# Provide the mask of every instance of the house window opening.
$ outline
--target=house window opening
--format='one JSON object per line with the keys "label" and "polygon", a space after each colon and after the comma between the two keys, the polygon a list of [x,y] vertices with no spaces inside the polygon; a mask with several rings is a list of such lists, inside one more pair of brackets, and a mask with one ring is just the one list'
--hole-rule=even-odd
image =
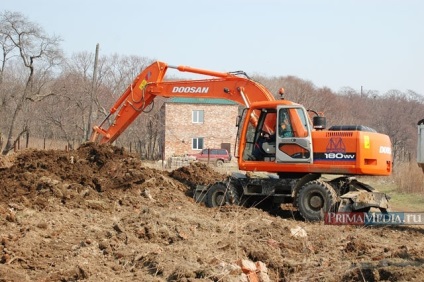
{"label": "house window opening", "polygon": [[193,110],[192,113],[192,122],[195,123],[204,123],[204,111],[202,110]]}
{"label": "house window opening", "polygon": [[197,137],[192,139],[192,149],[197,150],[203,149],[204,147],[204,138],[202,137]]}

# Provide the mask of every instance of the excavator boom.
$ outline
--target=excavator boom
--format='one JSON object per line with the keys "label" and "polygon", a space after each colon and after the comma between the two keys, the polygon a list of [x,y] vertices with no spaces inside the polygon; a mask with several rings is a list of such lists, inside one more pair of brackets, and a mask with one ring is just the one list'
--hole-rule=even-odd
{"label": "excavator boom", "polygon": [[[170,66],[163,62],[156,61],[141,72],[111,108],[109,114],[106,118],[99,126],[95,126],[90,141],[102,143],[111,143],[117,139],[122,133],[153,101],[157,96],[170,97],[179,97],[224,99],[231,100],[247,107],[252,103],[260,101],[271,101],[275,100],[273,95],[262,85],[250,79],[231,73],[219,72],[183,66]],[[194,80],[163,81],[168,69],[175,69],[181,72],[186,72],[208,76],[213,78]],[[105,122],[117,111],[115,118],[108,128],[104,127]]]}

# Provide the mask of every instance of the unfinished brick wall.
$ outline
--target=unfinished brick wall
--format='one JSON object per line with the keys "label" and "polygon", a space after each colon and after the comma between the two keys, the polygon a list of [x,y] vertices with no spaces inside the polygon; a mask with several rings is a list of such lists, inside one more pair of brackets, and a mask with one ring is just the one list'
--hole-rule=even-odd
{"label": "unfinished brick wall", "polygon": [[[204,148],[221,148],[222,143],[231,143],[231,154],[234,155],[234,147],[237,130],[235,126],[236,120],[238,113],[238,105],[202,104],[165,103],[164,108],[165,139],[164,154],[165,159],[174,156],[193,153],[197,153],[199,150],[192,150],[192,138],[200,137],[204,137]],[[193,110],[204,110],[204,123],[192,123],[192,114]]]}

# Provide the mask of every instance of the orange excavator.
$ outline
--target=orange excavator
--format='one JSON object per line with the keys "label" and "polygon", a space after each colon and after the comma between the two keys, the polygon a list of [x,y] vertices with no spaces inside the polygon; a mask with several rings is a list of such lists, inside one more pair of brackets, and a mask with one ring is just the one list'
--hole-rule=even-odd
{"label": "orange excavator", "polygon": [[[388,136],[377,132],[369,127],[359,125],[335,126],[326,129],[326,119],[322,114],[307,110],[301,105],[283,98],[278,100],[261,84],[252,80],[243,72],[219,72],[183,66],[172,66],[160,61],[156,61],[141,72],[112,107],[108,116],[99,126],[95,126],[90,141],[101,143],[112,143],[154,100],[157,96],[168,97],[216,98],[234,101],[245,107],[237,123],[238,128],[235,152],[238,162],[239,170],[247,173],[234,173],[225,180],[206,186],[199,186],[195,192],[196,201],[201,199],[210,207],[225,205],[260,205],[269,207],[286,203],[293,204],[305,220],[312,221],[322,220],[327,212],[369,211],[373,207],[385,212],[388,208],[388,196],[359,181],[354,177],[359,175],[380,176],[390,175],[392,171],[392,163],[391,142]],[[163,80],[168,69],[205,75],[207,79]],[[334,175],[327,180],[321,175]],[[104,125],[113,116],[112,121]]]}

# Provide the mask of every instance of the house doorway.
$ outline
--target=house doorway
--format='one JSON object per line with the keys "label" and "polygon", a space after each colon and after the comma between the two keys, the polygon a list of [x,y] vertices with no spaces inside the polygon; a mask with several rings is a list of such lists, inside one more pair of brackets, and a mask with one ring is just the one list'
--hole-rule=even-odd
{"label": "house doorway", "polygon": [[231,144],[229,143],[221,143],[221,149],[226,149],[228,152],[231,157],[232,155],[231,148]]}

